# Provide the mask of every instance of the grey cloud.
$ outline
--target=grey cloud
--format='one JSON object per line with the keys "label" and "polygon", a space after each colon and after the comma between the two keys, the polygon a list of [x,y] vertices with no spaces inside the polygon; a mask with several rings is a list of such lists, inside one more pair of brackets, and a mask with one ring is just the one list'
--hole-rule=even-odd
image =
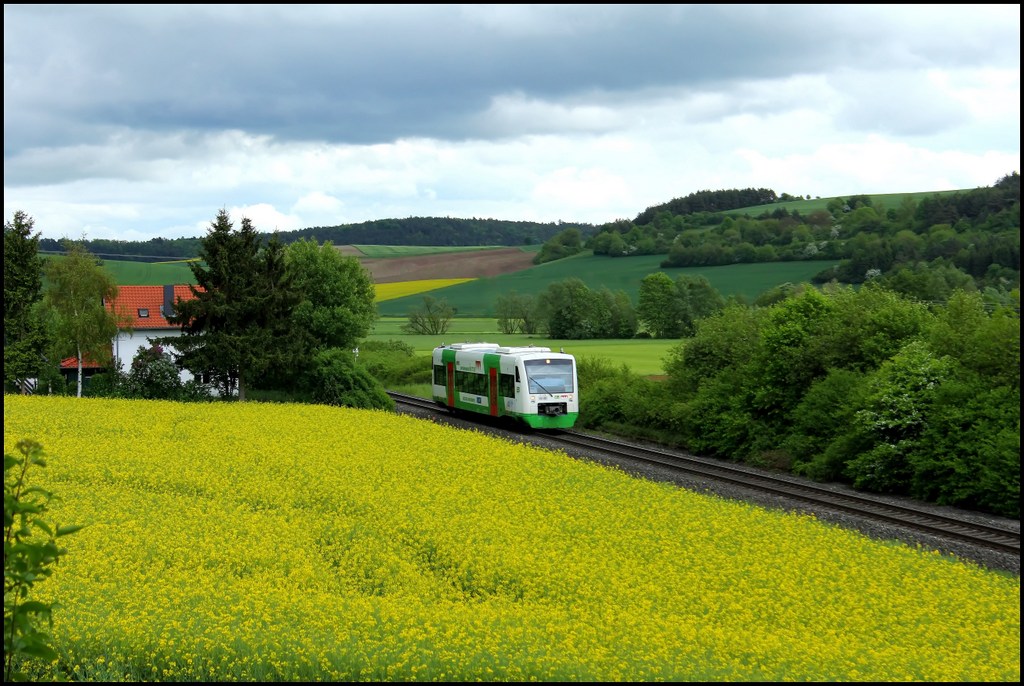
{"label": "grey cloud", "polygon": [[[65,144],[77,139],[98,142],[121,127],[158,131],[239,129],[286,139],[368,143],[418,136],[457,140],[492,135],[482,115],[495,97],[513,93],[558,102],[597,92],[625,96],[666,88],[698,89],[740,81],[821,73],[840,67],[970,61],[979,46],[974,43],[941,44],[926,33],[918,38],[912,25],[881,24],[871,7],[795,5],[380,6],[273,6],[5,5],[5,158],[26,147]],[[1004,28],[994,24],[985,43],[1005,39]]]}

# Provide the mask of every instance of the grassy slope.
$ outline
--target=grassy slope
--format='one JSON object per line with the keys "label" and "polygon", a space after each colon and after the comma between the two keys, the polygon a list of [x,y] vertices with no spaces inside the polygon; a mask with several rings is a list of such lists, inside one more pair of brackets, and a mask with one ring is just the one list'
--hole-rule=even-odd
{"label": "grassy slope", "polygon": [[[680,274],[703,274],[723,296],[737,295],[750,301],[766,290],[780,284],[804,282],[834,262],[828,261],[734,265],[717,267],[661,269],[662,255],[610,259],[585,253],[574,258],[538,266],[518,273],[489,278],[432,291],[431,296],[445,299],[456,308],[458,317],[492,317],[496,298],[503,293],[539,294],[552,282],[576,276],[593,289],[605,287],[612,291],[624,291],[636,302],[640,279],[651,273],[662,271],[674,278]],[[194,277],[185,261],[150,264],[115,260],[103,260],[104,265],[118,284],[151,285],[194,283]],[[362,246],[357,246],[366,256],[375,258],[398,257],[469,250],[486,250],[483,246],[464,247],[410,246]],[[832,198],[817,198],[784,202],[741,209],[730,213],[755,215],[781,208],[806,214],[825,207]],[[879,194],[868,194],[876,207],[894,208],[908,197],[918,201],[926,197],[963,192],[971,189],[955,191]],[[380,302],[381,316],[406,316],[408,312],[422,304],[422,294]],[[526,251],[538,251],[541,246],[521,246]]]}
{"label": "grassy slope", "polygon": [[[829,197],[789,201],[750,207],[726,212],[725,214],[739,215],[748,214],[753,217],[782,208],[791,212],[797,211],[804,216],[818,210],[825,210],[829,202],[835,198]],[[893,209],[898,208],[905,198],[910,198],[916,202],[934,195],[946,195],[964,192],[974,189],[960,189],[962,190],[907,193],[875,194],[863,194],[872,200],[872,206],[878,209]]]}
{"label": "grassy slope", "polygon": [[[661,271],[674,278],[681,274],[702,275],[724,296],[738,295],[751,301],[764,291],[785,282],[798,283],[808,281],[813,276],[836,262],[831,261],[782,262],[710,267],[660,268],[664,255],[612,258],[585,253],[574,257],[540,265],[518,272],[490,278],[483,278],[431,292],[431,297],[443,298],[456,309],[457,316],[480,317],[494,316],[494,305],[500,295],[512,292],[536,295],[552,283],[573,277],[579,278],[589,287],[595,290],[605,287],[614,292],[621,290],[627,293],[633,302],[637,301],[640,282],[647,275]],[[378,303],[382,316],[406,316],[408,312],[422,305],[422,294]]]}
{"label": "grassy slope", "polygon": [[[497,249],[506,249],[511,246],[401,246],[379,245],[356,245],[352,247],[359,249],[367,258],[398,258],[425,255],[441,254],[457,252],[478,251]],[[521,249],[528,251],[539,251],[540,246],[526,246]]]}
{"label": "grassy slope", "polygon": [[434,347],[445,343],[466,342],[491,342],[506,345],[542,346],[557,350],[561,348],[579,358],[587,357],[604,358],[616,366],[625,365],[634,373],[644,375],[664,375],[664,359],[669,350],[678,344],[678,340],[637,339],[623,340],[569,340],[553,339],[540,335],[532,336],[523,334],[509,335],[500,333],[495,318],[459,318],[452,321],[448,331],[442,336],[405,334],[400,327],[406,322],[405,318],[384,317],[377,321],[368,339],[374,340],[399,340],[412,346],[417,355],[429,355]]}
{"label": "grassy slope", "polygon": [[[157,263],[148,263],[120,260],[110,260],[104,259],[101,264],[118,285],[156,285],[196,283],[188,262],[184,260],[180,261]],[[64,255],[45,255],[46,259],[62,260]]]}

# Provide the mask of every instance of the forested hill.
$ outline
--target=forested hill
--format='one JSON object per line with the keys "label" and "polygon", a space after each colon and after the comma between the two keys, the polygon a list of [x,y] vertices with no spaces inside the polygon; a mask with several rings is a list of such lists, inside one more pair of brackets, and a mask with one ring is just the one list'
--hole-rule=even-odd
{"label": "forested hill", "polygon": [[666,211],[673,215],[686,215],[702,212],[720,212],[770,204],[783,200],[796,199],[784,193],[780,198],[772,189],[760,189],[749,188],[713,191],[707,190],[693,193],[684,197],[676,198],[666,203],[650,207],[640,213],[633,223],[639,225],[650,224],[658,213]]}
{"label": "forested hill", "polygon": [[304,238],[313,238],[322,243],[327,239],[336,245],[349,244],[439,246],[488,246],[493,245],[512,246],[542,244],[566,229],[576,228],[585,236],[596,234],[597,226],[581,223],[543,223],[486,219],[460,219],[445,217],[411,217],[403,219],[383,219],[354,224],[325,227],[313,227],[290,232],[281,239],[287,242]]}
{"label": "forested hill", "polygon": [[[456,246],[515,246],[543,244],[568,229],[577,228],[583,241],[595,235],[602,228],[588,223],[560,222],[545,223],[491,219],[463,219],[447,217],[411,217],[402,219],[383,219],[351,224],[313,227],[279,233],[280,240],[286,244],[305,238],[314,239],[319,242],[329,241],[335,245],[358,244],[375,245]],[[773,190],[748,188],[696,192],[644,210],[637,217],[636,224],[647,224],[657,213],[667,210],[676,216],[699,212],[717,212],[761,205],[792,199],[788,194],[777,195]],[[197,256],[202,236],[175,239],[155,238],[148,241],[127,241],[104,239],[85,240],[87,251],[102,258],[144,261],[193,258]],[[40,251],[48,253],[63,252],[61,241],[42,237],[39,243]],[[270,239],[270,232],[262,232],[264,242]]]}
{"label": "forested hill", "polygon": [[[697,192],[642,210],[633,222],[621,219],[598,226],[586,223],[560,222],[545,223],[491,219],[438,217],[412,217],[401,219],[382,219],[353,224],[313,227],[279,233],[280,240],[286,244],[306,238],[335,244],[442,246],[515,246],[544,244],[571,229],[577,229],[582,241],[607,237],[617,231],[625,240],[652,231],[663,240],[678,232],[666,230],[666,222],[699,223],[704,228],[722,223],[726,213],[742,212],[744,208],[758,208],[759,219],[772,219],[780,222],[804,220],[797,212],[789,213],[782,204],[803,199],[768,189],[747,188]],[[1019,227],[1019,175],[1015,172],[989,187],[923,200],[916,206],[925,231],[935,223],[960,227],[961,220],[978,221],[991,214],[994,206],[1003,209],[1016,202],[1016,226]],[[198,256],[202,236],[175,239],[155,238],[148,241],[86,240],[85,249],[101,258],[146,261],[182,259]],[[824,218],[835,207],[845,212],[871,203],[867,195],[848,198],[815,199]],[[59,240],[41,238],[38,246],[43,253],[64,252]],[[651,245],[651,251],[669,253],[668,245]],[[766,206],[779,205],[775,212],[767,212]],[[643,246],[627,246],[631,253]],[[264,242],[273,234],[262,232]],[[886,208],[890,214],[898,208]],[[595,246],[595,252],[606,252]]]}
{"label": "forested hill", "polygon": [[[545,223],[488,219],[463,219],[444,217],[411,217],[403,219],[383,219],[348,225],[320,226],[278,233],[280,240],[286,244],[306,238],[322,243],[328,240],[335,245],[358,244],[377,245],[453,246],[513,246],[541,244],[569,228],[577,228],[583,237],[593,236],[599,228],[590,224],[561,222]],[[175,239],[155,238],[148,241],[128,241],[97,239],[85,241],[86,250],[101,258],[143,261],[193,258],[199,254],[201,237]],[[59,240],[40,238],[39,249],[47,253],[64,252]],[[272,236],[269,232],[262,232],[265,242]]]}

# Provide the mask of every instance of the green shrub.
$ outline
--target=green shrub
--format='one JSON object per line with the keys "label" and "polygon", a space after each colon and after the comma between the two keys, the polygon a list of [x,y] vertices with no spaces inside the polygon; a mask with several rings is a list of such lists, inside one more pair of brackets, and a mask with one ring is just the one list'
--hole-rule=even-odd
{"label": "green shrub", "polygon": [[359,365],[386,387],[430,383],[432,376],[432,363],[429,355],[416,355],[413,347],[404,341],[390,340],[385,341],[367,340],[360,344],[358,358]]}
{"label": "green shrub", "polygon": [[83,395],[90,397],[119,398],[130,397],[127,387],[127,376],[117,367],[113,367],[90,377],[87,384],[83,390]]}
{"label": "green shrub", "polygon": [[148,347],[140,348],[134,356],[127,377],[127,384],[131,397],[150,399],[176,399],[181,395],[182,383],[179,370],[170,355],[160,344],[153,344]]}
{"label": "green shrub", "polygon": [[57,538],[73,533],[83,527],[73,526],[56,527],[43,520],[55,495],[40,487],[27,485],[26,476],[30,467],[46,467],[41,445],[32,440],[21,440],[16,444],[21,456],[5,454],[4,621],[4,681],[23,681],[31,679],[24,670],[30,666],[30,660],[54,661],[58,657],[51,645],[51,637],[40,625],[45,622],[52,628],[53,605],[29,599],[35,585],[52,575],[52,568],[67,551],[57,545]]}
{"label": "green shrub", "polygon": [[[793,473],[821,480],[835,480],[841,477],[847,458],[837,445],[835,450],[827,450],[836,439],[846,434],[854,423],[857,411],[863,408],[863,397],[866,391],[866,374],[842,369],[830,369],[825,377],[813,383],[791,415],[791,426],[782,446],[793,456]],[[837,462],[831,461],[838,457],[843,459]]]}
{"label": "green shrub", "polygon": [[979,375],[964,374],[962,378],[946,381],[936,389],[926,425],[915,450],[907,456],[912,472],[910,491],[912,497],[944,505],[978,509],[1013,518],[1020,517],[1020,391],[1003,386],[987,387],[988,379]]}
{"label": "green shrub", "polygon": [[353,353],[346,349],[330,348],[315,354],[312,367],[307,373],[306,384],[314,402],[331,405],[354,407],[358,408],[394,410],[394,401],[388,396],[380,382],[363,367],[355,363]]}

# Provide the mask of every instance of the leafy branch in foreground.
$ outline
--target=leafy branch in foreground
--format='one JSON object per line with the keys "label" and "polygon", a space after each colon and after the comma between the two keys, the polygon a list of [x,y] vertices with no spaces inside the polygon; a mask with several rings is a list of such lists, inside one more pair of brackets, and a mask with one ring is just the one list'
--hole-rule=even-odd
{"label": "leafy branch in foreground", "polygon": [[53,527],[43,519],[55,495],[40,487],[26,485],[26,475],[30,466],[46,467],[40,443],[26,439],[16,443],[21,456],[5,454],[4,535],[4,681],[24,681],[30,678],[20,669],[26,661],[33,658],[51,662],[58,657],[51,645],[51,636],[40,628],[40,622],[44,620],[52,627],[52,612],[54,605],[28,599],[33,586],[51,575],[53,566],[67,551],[57,545],[56,539],[82,529],[80,525]]}

